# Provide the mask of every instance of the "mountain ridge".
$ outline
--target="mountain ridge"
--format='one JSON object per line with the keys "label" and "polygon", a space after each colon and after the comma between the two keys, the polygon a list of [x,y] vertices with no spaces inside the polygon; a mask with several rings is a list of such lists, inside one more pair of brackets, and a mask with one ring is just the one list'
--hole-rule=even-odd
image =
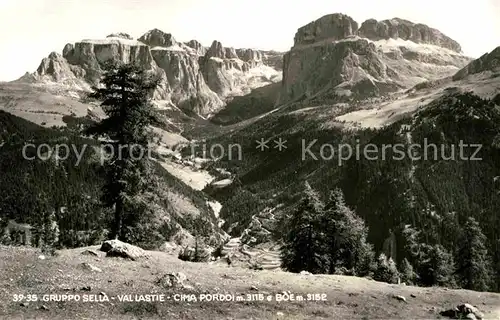
{"label": "mountain ridge", "polygon": [[137,63],[146,69],[158,74],[162,79],[160,87],[155,94],[155,99],[164,101],[167,106],[175,107],[204,116],[220,109],[235,96],[243,95],[254,88],[280,81],[280,52],[227,48],[215,40],[209,48],[204,47],[197,41],[179,42],[170,34],[157,29],[152,29],[136,40],[126,33],[111,34],[104,39],[86,39],[72,44],[68,43],[60,53],[53,52],[43,59],[36,72],[23,76],[19,81],[42,83],[51,83],[66,84],[77,91],[88,91],[92,85],[98,82],[102,73],[103,64],[108,60]]}

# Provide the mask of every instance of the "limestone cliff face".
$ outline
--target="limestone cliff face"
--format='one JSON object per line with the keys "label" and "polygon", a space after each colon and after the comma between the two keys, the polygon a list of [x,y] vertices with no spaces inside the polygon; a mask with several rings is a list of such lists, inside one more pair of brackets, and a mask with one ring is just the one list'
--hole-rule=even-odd
{"label": "limestone cliff face", "polygon": [[102,76],[104,64],[111,60],[126,63],[136,63],[153,72],[157,73],[162,79],[161,85],[155,94],[155,98],[167,104],[204,116],[208,115],[222,108],[228,100],[235,96],[246,94],[254,88],[281,81],[281,71],[279,62],[282,58],[282,54],[277,52],[265,52],[249,49],[237,49],[225,47],[218,41],[214,41],[208,49],[195,40],[185,43],[177,41],[172,35],[153,28],[137,40],[133,40],[128,34],[120,33],[111,34],[107,38],[99,40],[86,40],[65,46],[62,54],[54,53],[43,59],[38,69],[32,76],[37,82],[54,82],[70,86],[80,90],[87,90],[92,85],[97,83]]}
{"label": "limestone cliff face", "polygon": [[204,56],[206,54],[207,50],[201,43],[196,40],[192,40],[184,44],[195,50],[195,53],[200,56]]}
{"label": "limestone cliff face", "polygon": [[315,43],[324,40],[330,40],[335,41],[344,39],[352,35],[355,35],[358,29],[358,24],[350,17],[344,14],[338,13],[326,15],[317,20],[310,23],[298,29],[294,39],[294,46],[305,45]]}
{"label": "limestone cliff face", "polygon": [[313,46],[299,50],[292,50],[284,56],[283,96],[290,100],[311,97],[323,91],[327,91],[332,88],[356,89],[358,85],[362,86],[365,94],[379,92],[375,83],[385,81],[388,77],[388,70],[376,51],[375,45],[366,40],[361,39],[357,41],[346,41],[335,43],[328,43],[318,46]]}
{"label": "limestone cliff face", "polygon": [[387,94],[391,92],[411,87],[421,82],[450,76],[472,60],[462,55],[460,45],[437,30],[421,24],[417,24],[397,18],[383,21],[367,20],[359,28],[357,22],[347,15],[337,13],[324,16],[298,29],[294,39],[294,45],[284,57],[282,89],[279,103],[287,103],[298,99],[319,98],[326,100],[339,99],[358,100]]}
{"label": "limestone cliff face", "polygon": [[[148,46],[136,41],[119,38],[108,38],[104,40],[84,40],[73,45],[66,45],[63,51],[63,56],[66,60],[68,64],[79,67],[84,70],[84,79],[93,84],[98,82],[102,73],[102,67],[107,61],[112,60],[128,63],[134,62],[142,66],[147,69],[153,69],[155,68],[152,56]],[[75,74],[76,78],[80,75]],[[45,74],[50,75],[50,73]]]}
{"label": "limestone cliff face", "polygon": [[378,21],[374,19],[369,19],[362,24],[358,32],[358,35],[375,41],[389,38],[398,39],[409,40],[415,43],[421,43],[434,45],[449,49],[459,53],[461,52],[461,46],[455,41],[440,32],[440,31],[423,24],[416,24],[407,20],[396,18],[388,20]]}

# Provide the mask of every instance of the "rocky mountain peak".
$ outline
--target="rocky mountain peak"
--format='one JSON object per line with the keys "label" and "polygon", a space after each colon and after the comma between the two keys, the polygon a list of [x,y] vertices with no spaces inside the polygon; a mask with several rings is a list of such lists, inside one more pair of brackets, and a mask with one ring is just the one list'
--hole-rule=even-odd
{"label": "rocky mountain peak", "polygon": [[[160,85],[155,92],[154,98],[162,103],[204,116],[219,110],[234,97],[244,95],[256,88],[281,81],[281,65],[277,62],[282,60],[282,53],[224,47],[219,41],[214,41],[208,49],[195,39],[185,43],[176,41],[173,36],[158,29],[152,29],[136,40],[123,33],[112,34],[103,39],[86,39],[79,42],[66,44],[61,54],[53,53],[43,59],[37,71],[30,77],[22,77],[27,81],[35,81],[41,83],[58,83],[68,90],[85,91],[90,89],[90,85],[96,84],[101,78],[105,62],[112,61],[127,63],[135,63],[157,74],[161,79]],[[240,51],[245,58],[240,58]]]}
{"label": "rocky mountain peak", "polygon": [[498,47],[491,52],[485,54],[479,58],[473,61],[455,74],[453,77],[453,80],[460,80],[470,75],[479,73],[487,71],[496,72],[500,72],[500,47]]}
{"label": "rocky mountain peak", "polygon": [[206,54],[206,58],[214,57],[224,59],[226,55],[226,51],[221,42],[214,40],[211,45]]}
{"label": "rocky mountain peak", "polygon": [[298,29],[294,39],[294,45],[309,44],[323,40],[330,39],[333,41],[344,39],[351,35],[355,35],[358,29],[358,24],[354,19],[347,15],[340,13],[334,13],[322,17]]}
{"label": "rocky mountain peak", "polygon": [[461,52],[461,46],[454,40],[445,35],[438,30],[430,27],[424,24],[416,23],[400,18],[396,18],[379,21],[372,19],[365,20],[358,29],[358,24],[354,19],[347,15],[340,13],[334,13],[322,17],[298,29],[294,41],[294,46],[306,45],[326,40],[337,41],[349,38],[355,36],[366,38],[373,41],[395,39],[409,40],[415,43],[429,44],[452,50],[459,53]]}
{"label": "rocky mountain peak", "polygon": [[74,45],[70,43],[68,43],[68,45],[67,43],[63,49],[63,57],[68,57],[68,56],[74,49]]}
{"label": "rocky mountain peak", "polygon": [[359,36],[367,38],[374,41],[386,39],[397,39],[408,40],[417,43],[431,44],[452,50],[459,53],[461,52],[461,47],[457,42],[443,34],[438,30],[423,24],[417,24],[410,21],[398,18],[394,18],[392,19],[378,21],[374,19],[370,19],[363,22],[358,32]]}
{"label": "rocky mountain peak", "polygon": [[417,24],[407,20],[396,18],[380,21],[370,19],[362,23],[360,28],[354,19],[344,14],[334,13],[320,18],[299,28],[294,39],[294,45],[284,58],[282,89],[279,103],[285,103],[299,99],[331,99],[345,101],[357,101],[386,95],[415,85],[422,82],[444,78],[451,76],[470,62],[470,58],[463,56],[459,44],[439,31],[423,24]]}
{"label": "rocky mountain peak", "polygon": [[185,43],[187,46],[195,50],[196,53],[201,56],[205,55],[207,51],[207,47],[206,49],[201,43],[196,40],[190,40],[190,41]]}
{"label": "rocky mountain peak", "polygon": [[149,31],[139,38],[138,40],[146,44],[151,47],[169,47],[174,45],[178,43],[170,33],[166,33],[156,28]]}
{"label": "rocky mountain peak", "polygon": [[251,49],[237,49],[236,52],[240,59],[247,62],[250,61],[261,61],[263,58],[263,53],[259,51]]}
{"label": "rocky mountain peak", "polygon": [[120,32],[118,33],[113,33],[107,36],[107,38],[120,38],[129,40],[133,40],[133,36],[132,38],[129,34],[126,33]]}

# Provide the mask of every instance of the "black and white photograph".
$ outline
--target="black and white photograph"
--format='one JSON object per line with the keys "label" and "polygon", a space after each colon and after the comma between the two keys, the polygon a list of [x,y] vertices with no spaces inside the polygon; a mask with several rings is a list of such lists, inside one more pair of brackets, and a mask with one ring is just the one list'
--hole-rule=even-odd
{"label": "black and white photograph", "polygon": [[0,0],[1,49],[0,54],[0,320],[307,320],[378,320],[445,319],[500,320],[500,0],[407,0],[297,1],[269,0]]}

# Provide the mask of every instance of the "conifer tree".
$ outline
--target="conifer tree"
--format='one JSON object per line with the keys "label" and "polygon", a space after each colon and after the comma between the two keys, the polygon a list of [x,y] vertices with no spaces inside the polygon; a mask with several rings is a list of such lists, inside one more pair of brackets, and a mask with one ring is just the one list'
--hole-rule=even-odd
{"label": "conifer tree", "polygon": [[409,285],[411,285],[415,283],[417,279],[417,276],[412,265],[410,263],[407,258],[404,258],[402,262],[401,263],[400,271],[401,281]]}
{"label": "conifer tree", "polygon": [[392,258],[388,258],[384,253],[381,253],[377,260],[377,268],[374,274],[374,280],[381,281],[393,284],[398,283],[399,273],[397,269],[396,265]]}
{"label": "conifer tree", "polygon": [[321,236],[318,230],[320,230],[320,216],[323,209],[323,205],[319,198],[319,196],[306,181],[304,194],[302,199],[298,206],[293,212],[287,227],[287,232],[284,238],[284,243],[281,249],[282,264],[285,269],[292,272],[308,271],[312,273],[321,273],[325,271],[324,260],[322,254],[324,249],[321,243]]}
{"label": "conifer tree", "polygon": [[437,245],[421,244],[420,257],[420,262],[418,268],[418,272],[421,284],[425,286],[431,286],[438,285],[436,286],[454,287],[456,286],[455,273],[455,265],[453,255],[445,248],[442,245],[436,244]]}
{"label": "conifer tree", "polygon": [[448,286],[452,287],[456,285],[455,276],[454,277],[455,272],[453,255],[444,247],[438,244],[433,245],[421,242],[420,235],[420,231],[407,225],[403,231],[403,235],[405,239],[405,244],[404,246],[409,258],[409,262],[414,268],[416,274],[418,285],[431,286],[437,285],[442,286]]}
{"label": "conifer tree", "polygon": [[104,75],[101,82],[101,86],[95,87],[89,97],[101,101],[101,105],[107,117],[100,122],[87,128],[86,133],[95,136],[102,136],[111,140],[112,150],[111,158],[104,165],[106,172],[107,180],[103,188],[103,202],[106,207],[114,208],[114,221],[112,227],[111,238],[124,238],[124,217],[127,212],[127,206],[135,196],[142,193],[148,185],[148,176],[151,169],[147,158],[148,152],[148,144],[153,137],[149,126],[157,123],[157,115],[153,106],[150,101],[151,95],[159,83],[157,78],[152,77],[147,71],[134,64],[123,64],[111,63],[106,66]]}
{"label": "conifer tree", "polygon": [[492,283],[492,274],[493,274],[490,256],[487,247],[487,238],[483,233],[478,222],[473,217],[469,217],[464,226],[459,248],[457,256],[459,260],[457,262],[457,272],[459,276],[459,282],[462,288],[479,291],[485,291],[489,290]]}
{"label": "conifer tree", "polygon": [[366,240],[368,232],[363,220],[352,210],[346,205],[342,191],[338,188],[333,191],[322,215],[322,220],[321,227],[323,231],[324,238],[323,242],[326,249],[326,254],[328,262],[328,271],[331,275],[341,269],[350,271],[349,273],[361,276],[368,275],[372,269],[371,265],[374,257],[372,247]]}

